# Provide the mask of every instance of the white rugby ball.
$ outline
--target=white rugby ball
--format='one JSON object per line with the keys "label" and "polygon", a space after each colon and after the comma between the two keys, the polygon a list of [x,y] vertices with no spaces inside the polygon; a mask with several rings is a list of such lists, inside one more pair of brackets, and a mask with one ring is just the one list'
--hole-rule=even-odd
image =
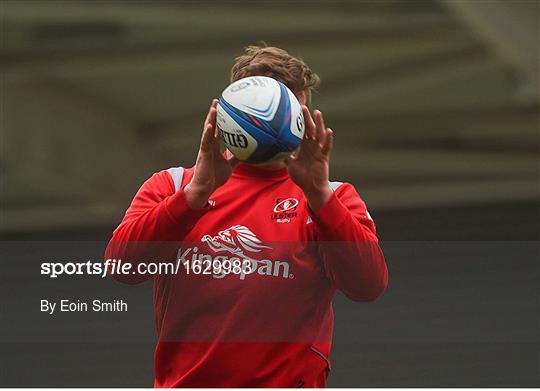
{"label": "white rugby ball", "polygon": [[217,125],[221,134],[221,140],[237,159],[253,164],[274,161],[289,156],[299,145],[304,135],[304,120],[300,104],[291,90],[282,83],[272,78],[264,76],[254,76],[241,79],[228,86],[222,93],[217,108]]}

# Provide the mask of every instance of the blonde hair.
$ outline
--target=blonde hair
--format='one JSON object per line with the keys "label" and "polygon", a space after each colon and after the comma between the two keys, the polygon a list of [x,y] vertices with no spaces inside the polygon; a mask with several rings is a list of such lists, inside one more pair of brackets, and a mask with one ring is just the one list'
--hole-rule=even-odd
{"label": "blonde hair", "polygon": [[297,95],[304,92],[309,103],[311,97],[312,91],[316,89],[320,83],[320,79],[318,75],[312,71],[304,61],[291,55],[286,51],[277,47],[263,45],[261,46],[249,46],[245,48],[245,53],[237,57],[231,71],[231,82],[250,76],[266,76],[271,77],[283,83]]}

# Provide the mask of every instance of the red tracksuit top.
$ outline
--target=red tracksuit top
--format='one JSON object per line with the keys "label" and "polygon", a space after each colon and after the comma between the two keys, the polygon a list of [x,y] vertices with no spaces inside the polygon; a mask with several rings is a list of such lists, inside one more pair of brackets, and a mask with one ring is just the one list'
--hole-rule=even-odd
{"label": "red tracksuit top", "polygon": [[355,302],[374,300],[386,289],[388,278],[386,263],[376,236],[374,223],[353,186],[347,183],[329,182],[334,194],[316,214],[311,211],[301,189],[290,179],[286,168],[269,170],[239,163],[228,181],[214,192],[204,210],[193,210],[187,203],[183,189],[193,176],[193,168],[173,168],[156,173],[142,185],[113,235],[106,252],[106,258],[125,259],[133,256],[129,246],[138,243],[153,243],[152,251],[140,251],[153,260],[182,255],[184,260],[230,261],[243,258],[252,260],[253,273],[188,274],[185,267],[176,275],[136,276],[114,276],[123,282],[136,283],[152,277],[158,341],[155,352],[155,387],[324,387],[330,370],[329,358],[333,328],[332,299],[338,289]]}

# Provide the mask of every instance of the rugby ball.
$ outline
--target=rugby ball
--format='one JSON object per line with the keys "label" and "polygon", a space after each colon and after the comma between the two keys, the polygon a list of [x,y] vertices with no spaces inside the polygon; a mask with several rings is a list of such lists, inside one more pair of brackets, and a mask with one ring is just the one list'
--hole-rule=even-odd
{"label": "rugby ball", "polygon": [[254,76],[241,79],[229,85],[222,93],[217,106],[217,125],[221,135],[222,142],[236,158],[247,163],[257,164],[275,161],[289,156],[299,145],[304,135],[304,120],[301,107],[296,97],[290,89],[282,83],[272,78],[263,76]]}

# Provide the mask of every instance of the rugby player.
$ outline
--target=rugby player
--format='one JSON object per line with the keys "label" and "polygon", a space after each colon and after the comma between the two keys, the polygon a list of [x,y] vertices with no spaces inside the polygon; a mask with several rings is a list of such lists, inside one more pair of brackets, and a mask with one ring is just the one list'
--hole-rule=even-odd
{"label": "rugby player", "polygon": [[299,150],[288,159],[264,165],[251,165],[240,162],[220,149],[220,133],[216,125],[216,99],[211,103],[204,125],[197,159],[193,167],[176,167],[157,172],[142,185],[113,235],[106,252],[106,258],[134,258],[129,246],[138,243],[160,243],[151,251],[141,251],[148,257],[180,258],[186,267],[174,275],[116,277],[127,282],[140,282],[149,278],[153,279],[154,307],[158,338],[155,354],[155,387],[325,387],[331,367],[330,354],[333,327],[332,299],[338,290],[353,301],[371,301],[380,296],[387,287],[388,274],[383,252],[379,246],[374,223],[356,189],[350,183],[329,181],[329,161],[333,143],[333,131],[327,127],[321,111],[308,109],[311,95],[319,80],[306,64],[280,48],[251,46],[236,60],[231,73],[231,82],[249,76],[269,76],[287,85],[295,94],[303,107],[306,131]]}

